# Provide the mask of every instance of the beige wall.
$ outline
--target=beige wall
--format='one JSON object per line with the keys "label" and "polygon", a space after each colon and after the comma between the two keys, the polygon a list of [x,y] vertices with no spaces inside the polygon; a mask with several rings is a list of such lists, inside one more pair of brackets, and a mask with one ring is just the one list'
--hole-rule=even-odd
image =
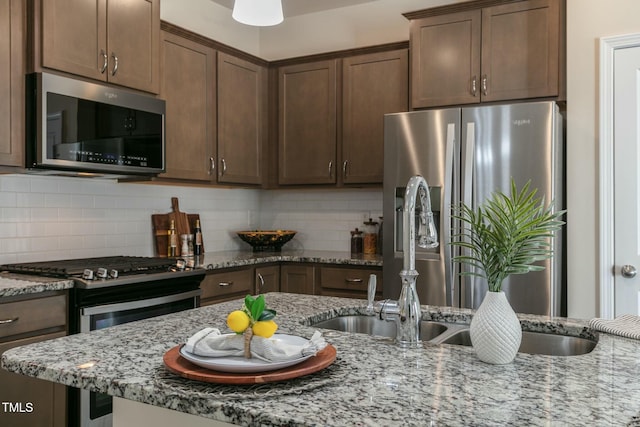
{"label": "beige wall", "polygon": [[599,37],[636,33],[640,33],[640,3],[636,0],[567,0],[567,71],[568,77],[567,136],[567,193],[568,217],[568,292],[569,316],[587,318],[598,314],[598,229],[598,177],[599,61]]}

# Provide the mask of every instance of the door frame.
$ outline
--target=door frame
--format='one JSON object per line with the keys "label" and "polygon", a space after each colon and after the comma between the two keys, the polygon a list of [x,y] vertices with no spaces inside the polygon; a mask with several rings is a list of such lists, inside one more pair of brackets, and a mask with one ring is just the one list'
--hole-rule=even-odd
{"label": "door frame", "polygon": [[615,50],[632,47],[640,47],[640,34],[629,34],[600,38],[600,110],[599,121],[600,125],[599,138],[599,284],[599,317],[609,319],[613,318],[615,313],[615,280],[613,272],[615,259],[614,255],[614,189],[614,58]]}

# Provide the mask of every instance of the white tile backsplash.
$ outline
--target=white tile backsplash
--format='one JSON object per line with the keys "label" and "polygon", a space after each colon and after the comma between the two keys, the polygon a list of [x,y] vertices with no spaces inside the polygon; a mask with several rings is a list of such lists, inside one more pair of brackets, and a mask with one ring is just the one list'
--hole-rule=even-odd
{"label": "white tile backsplash", "polygon": [[293,229],[299,232],[288,247],[302,247],[312,250],[349,251],[349,231],[357,227],[362,228],[363,219],[369,216],[377,219],[382,213],[382,191],[377,189],[331,190],[270,190],[187,187],[148,184],[120,183],[110,180],[24,175],[0,175],[0,263],[22,262],[98,256],[123,255],[152,256],[154,251],[151,215],[155,213],[167,213],[171,211],[171,197],[179,197],[180,211],[200,214],[206,252],[249,249],[235,234],[236,230],[257,229]]}

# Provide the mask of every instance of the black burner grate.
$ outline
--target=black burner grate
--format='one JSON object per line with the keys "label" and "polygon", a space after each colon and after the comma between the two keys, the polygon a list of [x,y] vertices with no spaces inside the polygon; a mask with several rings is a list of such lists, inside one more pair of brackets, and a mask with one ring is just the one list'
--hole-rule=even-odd
{"label": "black burner grate", "polygon": [[66,278],[82,277],[85,269],[96,270],[99,268],[104,268],[108,270],[117,270],[119,276],[170,271],[170,268],[175,265],[175,260],[164,258],[144,257],[122,256],[115,256],[111,257],[105,257],[51,261],[26,263],[8,264],[0,266],[0,270],[15,273],[44,275],[49,277]]}

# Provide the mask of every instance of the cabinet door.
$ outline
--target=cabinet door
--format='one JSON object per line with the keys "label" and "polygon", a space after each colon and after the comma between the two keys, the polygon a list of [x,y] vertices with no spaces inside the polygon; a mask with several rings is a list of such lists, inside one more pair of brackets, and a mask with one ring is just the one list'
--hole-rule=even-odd
{"label": "cabinet door", "polygon": [[320,270],[320,280],[321,294],[324,296],[335,296],[367,299],[368,290],[368,282],[370,274],[375,274],[377,277],[376,299],[380,298],[382,294],[382,273],[381,269],[363,268],[326,267],[322,266]]}
{"label": "cabinet door", "polygon": [[162,32],[161,52],[162,64],[162,74],[161,97],[166,100],[166,173],[159,176],[167,178],[208,181],[215,180],[213,169],[215,154],[215,51],[210,48],[167,32]]}
{"label": "cabinet door", "polygon": [[313,266],[295,265],[283,265],[281,268],[281,281],[280,288],[281,292],[285,292],[307,294],[315,294],[315,269]]}
{"label": "cabinet door", "polygon": [[25,2],[21,0],[11,0],[0,3],[0,165],[9,166],[22,166],[24,162],[24,85],[26,41],[25,15]]}
{"label": "cabinet door", "polygon": [[412,107],[416,108],[476,103],[480,102],[480,74],[481,12],[476,10],[412,20],[410,26],[412,90],[411,88]]}
{"label": "cabinet door", "polygon": [[324,61],[280,67],[279,75],[279,184],[325,184],[336,183],[336,60]]}
{"label": "cabinet door", "polygon": [[375,183],[383,183],[383,144],[384,140],[383,119],[384,114],[407,111],[408,107],[408,50],[402,50],[350,57],[343,60],[342,166],[341,175],[342,182],[346,184]]}
{"label": "cabinet door", "polygon": [[218,105],[218,182],[226,183],[260,184],[262,180],[261,159],[266,116],[266,92],[266,70],[260,66],[223,53],[218,53],[218,81],[217,85]]}
{"label": "cabinet door", "polygon": [[106,43],[106,22],[107,12],[106,8],[107,0],[41,0],[42,8],[42,62],[43,66],[99,80],[107,80],[106,64],[108,53]]}
{"label": "cabinet door", "polygon": [[[20,427],[63,427],[67,426],[66,415],[67,392],[65,385],[17,374],[0,369],[0,402],[8,402],[14,405],[20,405],[16,412],[5,409],[0,410],[0,425]],[[0,355],[9,349],[46,340],[65,336],[66,332],[58,332],[19,340],[11,341],[0,344]]]}
{"label": "cabinet door", "polygon": [[202,291],[201,298],[201,305],[204,306],[232,299],[245,297],[248,294],[254,294],[254,268],[250,268],[212,273],[208,273],[205,277],[200,286]]}
{"label": "cabinet door", "polygon": [[[17,408],[23,412],[13,412],[4,408],[0,412],[0,425],[16,427],[63,427],[67,425],[66,418],[66,387],[61,384],[16,374],[0,369],[0,402],[7,402],[21,407]],[[65,336],[66,332],[59,332],[7,342],[0,344],[0,355],[6,351],[12,348],[59,337]]]}
{"label": "cabinet door", "polygon": [[559,95],[559,74],[560,0],[530,0],[486,8],[482,12],[482,101],[490,101],[555,96]]}
{"label": "cabinet door", "polygon": [[255,271],[256,294],[263,294],[269,292],[280,292],[280,265],[275,266],[257,267]]}
{"label": "cabinet door", "polygon": [[[107,43],[110,64],[107,72],[109,81],[117,84],[151,92],[157,93],[159,88],[159,44],[160,22],[160,0],[107,0],[108,9],[107,34]],[[68,13],[74,9],[67,9]]]}

